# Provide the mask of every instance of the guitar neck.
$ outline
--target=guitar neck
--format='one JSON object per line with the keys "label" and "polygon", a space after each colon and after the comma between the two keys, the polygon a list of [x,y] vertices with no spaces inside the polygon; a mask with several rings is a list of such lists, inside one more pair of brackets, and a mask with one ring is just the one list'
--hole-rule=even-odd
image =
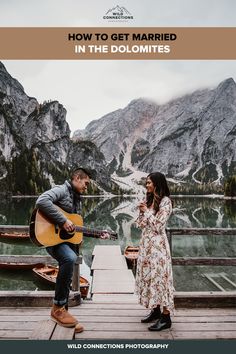
{"label": "guitar neck", "polygon": [[85,235],[83,236],[88,236],[96,238],[99,238],[101,235],[103,231],[99,230],[91,229],[84,227],[76,226],[75,230],[77,231],[75,232],[81,232]]}

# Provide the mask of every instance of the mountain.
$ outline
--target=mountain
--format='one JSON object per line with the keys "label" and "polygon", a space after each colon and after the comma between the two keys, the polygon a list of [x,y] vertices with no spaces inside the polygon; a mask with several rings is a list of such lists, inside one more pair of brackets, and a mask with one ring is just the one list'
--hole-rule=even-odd
{"label": "mountain", "polygon": [[66,110],[63,105],[56,101],[47,101],[40,103],[34,98],[27,96],[21,84],[8,73],[4,65],[0,61],[0,193],[8,191],[14,194],[36,194],[45,190],[55,184],[63,183],[64,179],[69,177],[69,171],[74,168],[80,166],[86,167],[94,171],[98,171],[96,181],[94,184],[95,189],[100,188],[110,191],[117,187],[111,180],[107,171],[105,159],[103,155],[92,141],[75,142],[70,139],[70,131],[68,123],[66,121]]}
{"label": "mountain", "polygon": [[174,185],[173,191],[185,191],[186,193],[200,191],[204,192],[203,186],[207,185],[208,191],[222,191],[224,180],[229,179],[236,175],[236,84],[232,78],[223,81],[214,89],[199,90],[190,94],[175,99],[163,105],[158,105],[154,102],[142,99],[132,100],[125,108],[114,111],[97,120],[93,121],[83,130],[77,130],[71,140],[69,126],[66,120],[66,109],[57,101],[46,101],[40,104],[36,98],[30,97],[26,94],[21,84],[8,73],[4,66],[0,61],[0,194],[7,192],[15,194],[37,194],[54,185],[62,182],[69,177],[69,171],[78,166],[88,167],[96,174],[96,180],[92,186],[91,192],[109,192],[118,193],[122,190],[138,193],[142,188],[139,182],[150,172],[158,170],[165,173],[170,183]]}
{"label": "mountain", "polygon": [[143,99],[132,100],[127,107],[115,111],[97,120],[93,121],[83,130],[76,131],[73,137],[74,141],[91,140],[104,155],[107,163],[116,176],[124,177],[138,170],[148,173],[155,171],[160,171],[167,175],[170,181],[177,183],[199,185],[206,184],[222,185],[224,180],[236,172],[236,86],[234,79],[230,78],[220,83],[215,89],[200,90],[173,100],[163,105],[158,105]]}

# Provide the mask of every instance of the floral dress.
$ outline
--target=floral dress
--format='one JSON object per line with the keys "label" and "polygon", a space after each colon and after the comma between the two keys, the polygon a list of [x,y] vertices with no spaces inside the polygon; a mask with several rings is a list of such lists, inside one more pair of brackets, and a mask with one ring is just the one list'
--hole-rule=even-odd
{"label": "floral dress", "polygon": [[151,309],[156,307],[157,305],[164,306],[173,314],[174,310],[174,293],[172,269],[171,257],[169,245],[165,229],[166,223],[172,211],[172,205],[171,200],[167,197],[163,197],[159,206],[159,211],[155,214],[153,209],[150,209],[143,213],[140,213],[138,218],[136,221],[139,227],[143,229],[140,242],[139,253],[137,264],[136,281],[135,291],[138,295],[140,304]]}

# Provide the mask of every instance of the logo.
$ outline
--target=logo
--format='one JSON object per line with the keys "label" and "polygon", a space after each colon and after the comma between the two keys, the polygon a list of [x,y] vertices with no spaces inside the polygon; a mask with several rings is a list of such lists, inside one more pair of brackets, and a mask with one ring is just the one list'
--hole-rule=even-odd
{"label": "logo", "polygon": [[103,19],[107,20],[110,22],[126,22],[130,20],[133,20],[133,16],[132,15],[125,7],[117,5],[117,6],[111,9],[109,9],[103,17]]}

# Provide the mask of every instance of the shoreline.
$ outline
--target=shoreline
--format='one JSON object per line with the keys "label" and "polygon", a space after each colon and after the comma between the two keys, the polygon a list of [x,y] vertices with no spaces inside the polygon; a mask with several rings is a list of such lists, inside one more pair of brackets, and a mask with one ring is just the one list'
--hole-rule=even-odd
{"label": "shoreline", "polygon": [[[189,194],[190,195],[182,194],[174,194],[169,197],[174,198],[206,198],[215,199],[232,200],[236,200],[236,195],[235,197],[231,197],[222,195],[214,194],[199,195]],[[131,197],[129,198],[142,197],[143,199],[144,195],[142,194],[125,194],[117,195],[109,194],[111,195],[105,194],[101,195],[83,195],[83,198],[115,198],[126,197],[124,198]],[[38,198],[39,195],[20,195],[22,196],[17,195],[13,195],[9,198],[15,199],[34,198]]]}

